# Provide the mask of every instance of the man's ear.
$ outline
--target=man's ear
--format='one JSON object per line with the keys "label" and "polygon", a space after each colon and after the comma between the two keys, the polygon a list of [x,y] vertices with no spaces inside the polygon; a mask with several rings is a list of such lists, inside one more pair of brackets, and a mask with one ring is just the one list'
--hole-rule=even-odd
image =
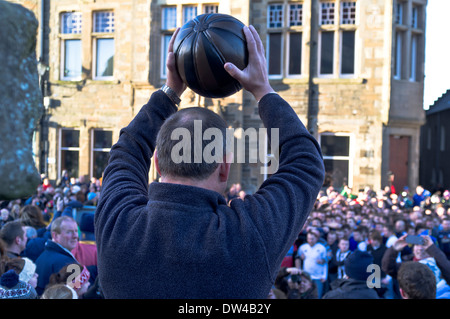
{"label": "man's ear", "polygon": [[403,290],[402,288],[399,288],[400,295],[401,295],[403,299],[409,299],[407,295]]}
{"label": "man's ear", "polygon": [[156,148],[153,155],[155,166],[155,167],[159,175],[161,176],[158,160],[157,152]]}
{"label": "man's ear", "polygon": [[222,163],[220,164],[219,165],[219,178],[220,182],[227,182],[228,180],[229,173],[230,171],[231,163]]}
{"label": "man's ear", "polygon": [[219,181],[222,182],[227,182],[230,170],[232,160],[233,156],[233,153],[227,153],[223,158],[223,162],[221,163],[219,163]]}

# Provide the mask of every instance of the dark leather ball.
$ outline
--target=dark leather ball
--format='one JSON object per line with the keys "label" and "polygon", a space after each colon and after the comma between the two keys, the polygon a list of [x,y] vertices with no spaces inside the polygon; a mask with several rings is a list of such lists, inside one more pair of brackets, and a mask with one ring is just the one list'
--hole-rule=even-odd
{"label": "dark leather ball", "polygon": [[191,20],[182,26],[174,42],[174,52],[178,71],[182,79],[189,88],[196,93],[202,96],[210,98],[221,98],[229,96],[239,91],[242,87],[238,81],[233,78],[225,71],[224,66],[225,62],[231,62],[242,70],[248,65],[248,56],[247,45],[243,31],[244,24],[237,19],[229,15],[214,13],[212,14],[202,14]]}

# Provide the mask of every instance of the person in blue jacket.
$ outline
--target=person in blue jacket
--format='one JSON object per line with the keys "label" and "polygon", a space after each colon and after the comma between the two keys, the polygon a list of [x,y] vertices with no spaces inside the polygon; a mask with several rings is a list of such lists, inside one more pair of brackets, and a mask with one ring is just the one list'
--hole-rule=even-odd
{"label": "person in blue jacket", "polygon": [[[273,132],[278,132],[279,155],[278,170],[267,179],[254,194],[234,199],[228,204],[224,196],[232,161],[230,154],[223,153],[221,159],[209,164],[205,157],[198,161],[185,149],[180,153],[180,135],[185,134],[194,140],[191,151],[212,154],[210,147],[211,140],[206,139],[202,145],[195,144],[195,121],[202,124],[202,137],[208,132],[225,132],[227,125],[217,114],[204,108],[188,108],[177,111],[177,104],[186,87],[176,70],[173,49],[173,43],[179,29],[175,33],[169,45],[167,65],[168,72],[165,86],[154,93],[127,127],[122,129],[118,141],[111,149],[109,163],[104,172],[101,195],[95,215],[95,234],[98,250],[98,277],[105,298],[158,298],[201,298],[267,298],[276,278],[282,262],[310,213],[324,179],[324,167],[320,147],[289,104],[275,92],[269,83],[263,45],[254,26],[242,28],[247,41],[249,64],[243,71],[228,62],[223,66],[258,102],[259,114],[271,141]],[[149,183],[149,170],[152,156],[162,181]],[[221,154],[219,146],[213,155]]]}
{"label": "person in blue jacket", "polygon": [[36,290],[39,295],[42,295],[49,281],[51,275],[60,271],[64,266],[78,262],[72,254],[71,251],[76,247],[78,240],[78,226],[74,219],[68,216],[61,216],[53,221],[51,227],[51,234],[52,238],[46,242],[45,248],[36,261],[36,272],[38,275],[38,281]]}

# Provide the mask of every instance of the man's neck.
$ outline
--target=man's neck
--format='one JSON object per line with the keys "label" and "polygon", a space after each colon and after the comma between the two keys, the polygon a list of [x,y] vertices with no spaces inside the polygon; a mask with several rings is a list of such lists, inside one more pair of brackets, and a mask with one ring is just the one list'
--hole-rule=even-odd
{"label": "man's neck", "polygon": [[20,252],[15,251],[11,250],[8,250],[7,252],[12,255],[16,255],[14,256],[20,257]]}
{"label": "man's neck", "polygon": [[15,246],[11,246],[6,250],[10,253],[12,253],[18,256],[20,255],[21,251],[19,248],[20,247]]}
{"label": "man's neck", "polygon": [[184,185],[189,186],[193,186],[206,189],[220,193],[223,192],[221,191],[216,183],[212,183],[211,178],[211,177],[201,180],[197,180],[188,178],[184,178],[165,176],[166,177],[161,177],[161,182],[165,183],[176,184]]}

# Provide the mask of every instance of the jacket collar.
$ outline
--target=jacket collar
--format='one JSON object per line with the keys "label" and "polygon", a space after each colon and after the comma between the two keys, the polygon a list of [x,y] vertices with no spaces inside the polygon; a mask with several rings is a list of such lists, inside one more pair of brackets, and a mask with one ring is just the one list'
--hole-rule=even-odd
{"label": "jacket collar", "polygon": [[187,205],[195,209],[215,208],[220,205],[225,205],[227,204],[224,196],[214,191],[198,187],[178,184],[164,183],[158,182],[154,182],[149,185],[149,204],[156,201],[159,202],[165,202],[182,205]]}
{"label": "jacket collar", "polygon": [[59,244],[50,239],[46,242],[46,244],[45,249],[55,251],[59,253],[64,254],[73,258],[76,260],[72,253],[67,249],[63,247]]}

